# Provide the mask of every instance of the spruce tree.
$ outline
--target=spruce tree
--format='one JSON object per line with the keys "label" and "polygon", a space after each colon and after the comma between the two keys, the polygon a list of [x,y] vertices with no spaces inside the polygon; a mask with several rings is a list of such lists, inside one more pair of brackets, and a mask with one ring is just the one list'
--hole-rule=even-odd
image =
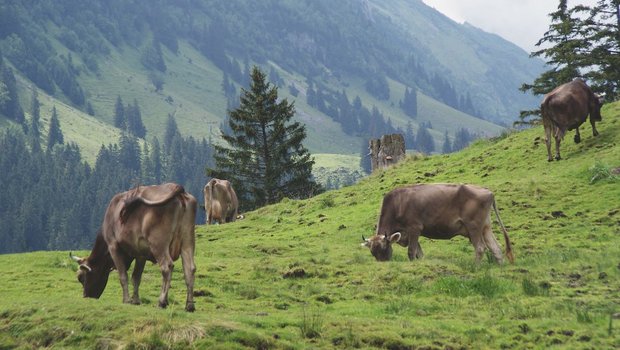
{"label": "spruce tree", "polygon": [[452,152],[452,146],[449,137],[447,129],[444,134],[444,142],[442,148],[442,153],[446,154]]}
{"label": "spruce tree", "polygon": [[118,95],[115,103],[114,112],[114,126],[122,130],[125,130],[127,126],[127,119],[125,113],[125,108],[124,108],[122,99],[121,99],[120,95]]}
{"label": "spruce tree", "polygon": [[314,161],[302,143],[306,136],[305,127],[298,122],[291,122],[295,112],[294,105],[285,99],[278,101],[278,89],[266,80],[266,75],[258,67],[252,67],[251,80],[248,90],[242,89],[239,108],[229,112],[229,123],[232,134],[221,134],[228,146],[215,145],[215,168],[208,168],[208,175],[231,180],[240,198],[241,205],[246,208],[254,208],[279,201],[282,197],[303,198],[311,195],[319,189],[312,177],[311,171]]}
{"label": "spruce tree", "polygon": [[64,137],[60,125],[57,113],[56,107],[54,105],[52,112],[48,135],[47,147],[48,151],[52,149],[54,145],[59,144],[64,144]]}
{"label": "spruce tree", "polygon": [[33,151],[37,151],[41,150],[40,139],[41,134],[40,129],[40,103],[38,97],[38,91],[36,87],[33,87],[33,92],[31,100],[31,121],[29,130],[31,146]]}

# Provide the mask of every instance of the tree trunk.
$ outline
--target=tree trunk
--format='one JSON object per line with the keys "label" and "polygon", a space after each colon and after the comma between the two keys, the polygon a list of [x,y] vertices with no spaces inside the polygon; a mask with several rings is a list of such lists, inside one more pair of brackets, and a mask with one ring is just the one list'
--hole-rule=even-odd
{"label": "tree trunk", "polygon": [[371,170],[375,172],[375,169],[385,169],[401,160],[405,157],[405,142],[402,134],[391,134],[389,135],[384,135],[379,139],[371,139],[369,142],[369,146],[371,161]]}

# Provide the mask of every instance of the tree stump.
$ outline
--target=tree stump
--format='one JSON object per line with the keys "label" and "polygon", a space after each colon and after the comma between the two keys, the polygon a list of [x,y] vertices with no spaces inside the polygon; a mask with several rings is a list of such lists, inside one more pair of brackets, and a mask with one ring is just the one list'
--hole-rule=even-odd
{"label": "tree stump", "polygon": [[379,169],[385,169],[401,160],[405,157],[405,142],[402,134],[390,134],[388,135],[384,135],[379,139],[371,139],[369,142],[369,146],[371,161],[371,167],[372,171]]}

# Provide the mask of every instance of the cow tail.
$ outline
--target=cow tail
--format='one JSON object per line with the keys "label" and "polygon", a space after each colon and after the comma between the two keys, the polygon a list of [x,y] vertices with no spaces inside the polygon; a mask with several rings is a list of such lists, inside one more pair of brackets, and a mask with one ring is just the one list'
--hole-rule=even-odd
{"label": "cow tail", "polygon": [[506,255],[508,259],[511,263],[514,263],[514,256],[512,250],[510,239],[509,239],[507,231],[500,217],[495,200],[494,198],[493,201],[493,208],[500,226],[503,232],[504,238],[505,238],[506,250]]}

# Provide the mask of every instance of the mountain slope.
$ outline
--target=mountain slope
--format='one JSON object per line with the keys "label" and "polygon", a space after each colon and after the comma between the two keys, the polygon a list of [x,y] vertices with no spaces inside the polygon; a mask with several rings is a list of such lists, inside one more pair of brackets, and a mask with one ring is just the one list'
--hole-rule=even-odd
{"label": "mountain slope", "polygon": [[[0,256],[0,271],[5,280],[0,292],[0,346],[4,348],[22,347],[103,348],[274,348],[281,349],[330,348],[467,348],[486,349],[509,348],[616,348],[620,346],[617,315],[619,311],[620,199],[619,179],[604,179],[590,184],[594,169],[620,168],[620,103],[605,106],[597,137],[588,136],[577,146],[567,137],[563,146],[564,161],[546,162],[542,126],[479,142],[456,154],[412,158],[386,171],[376,173],[356,185],[301,201],[289,200],[245,214],[247,219],[230,224],[197,227],[196,313],[182,312],[185,292],[179,261],[173,275],[170,307],[159,311],[156,306],[161,278],[156,266],[147,265],[141,286],[142,306],[121,305],[121,291],[114,273],[100,300],[83,299],[74,275],[76,267],[65,252],[42,252]],[[517,263],[499,266],[487,260],[476,266],[471,243],[461,237],[447,241],[420,239],[426,256],[419,261],[408,262],[405,249],[395,246],[393,262],[377,263],[367,250],[359,247],[361,233],[370,236],[378,215],[382,196],[395,187],[418,182],[476,183],[492,189],[512,241]],[[493,219],[493,230],[500,233]]]}
{"label": "mountain slope", "polygon": [[[6,62],[20,77],[22,91],[37,86],[62,103],[80,98],[69,94],[83,88],[85,102],[93,106],[96,118],[111,125],[117,96],[126,104],[138,101],[149,136],[163,136],[167,114],[175,114],[182,133],[200,137],[217,137],[218,126],[225,116],[230,97],[225,96],[221,85],[225,74],[232,78],[254,64],[280,75],[280,96],[295,100],[299,118],[309,126],[308,148],[315,153],[358,153],[362,138],[354,133],[343,131],[335,118],[306,103],[308,81],[320,84],[327,97],[345,91],[351,103],[357,95],[369,110],[375,107],[403,131],[409,121],[416,130],[421,121],[431,121],[436,143],[440,145],[446,129],[452,135],[463,126],[485,135],[497,134],[500,129],[495,123],[508,124],[517,117],[515,111],[533,106],[538,101],[515,90],[519,83],[533,79],[539,71],[541,61],[529,59],[526,53],[507,42],[474,28],[457,24],[418,1],[351,1],[333,2],[325,0],[296,2],[276,1],[252,4],[242,1],[183,2],[163,1],[154,6],[144,1],[84,1],[78,5],[65,0],[49,3],[19,3],[3,5],[5,20],[0,28],[0,47]],[[416,118],[410,118],[399,107],[406,87],[417,88],[420,96]],[[465,100],[469,95],[477,112],[494,123],[484,121],[443,105],[461,103],[448,98]],[[165,71],[161,72],[145,66],[145,56],[154,44],[160,45]],[[370,79],[387,79],[391,93],[386,101],[364,88]],[[116,142],[107,136],[117,131],[102,130],[100,137],[93,137],[103,142]],[[28,115],[30,95],[21,93],[22,105]],[[243,84],[241,76],[232,81],[237,93]],[[153,83],[154,75],[163,82],[163,89],[157,90]],[[85,105],[74,105],[74,109],[85,110]],[[301,93],[293,95],[292,85]],[[69,132],[69,140],[78,140]],[[337,111],[339,106],[328,106]]]}

